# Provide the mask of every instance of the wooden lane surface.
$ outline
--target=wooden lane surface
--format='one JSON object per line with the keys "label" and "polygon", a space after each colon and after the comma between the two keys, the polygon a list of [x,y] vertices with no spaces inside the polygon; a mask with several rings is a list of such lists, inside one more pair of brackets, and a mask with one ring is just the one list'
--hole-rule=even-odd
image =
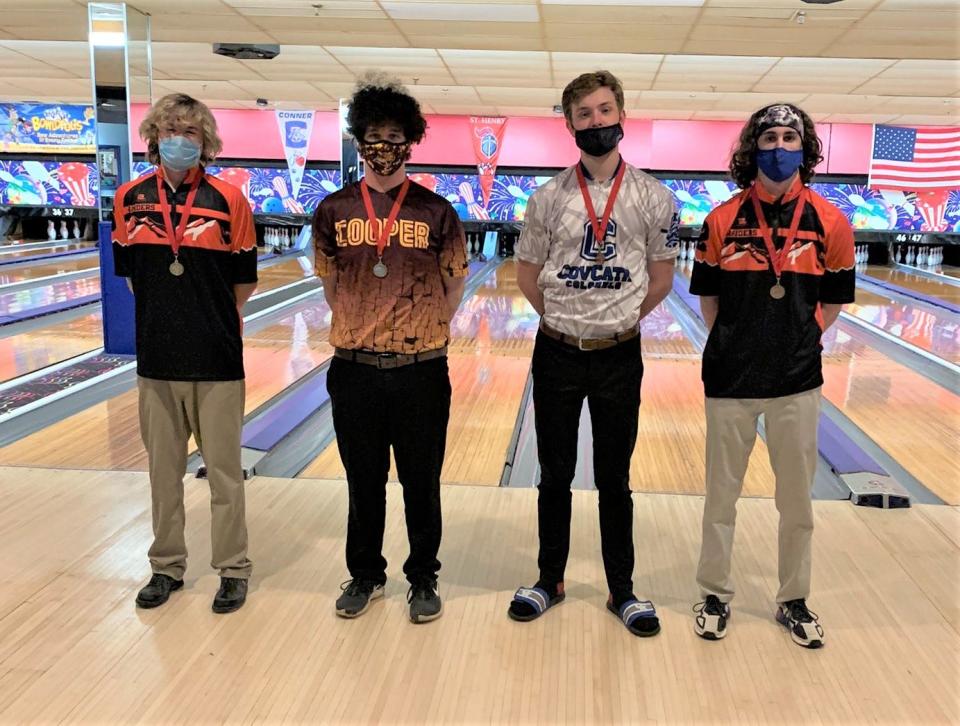
{"label": "wooden lane surface", "polygon": [[884,266],[869,266],[866,272],[865,279],[875,278],[887,282],[933,297],[956,304],[960,304],[960,287],[948,282],[940,282],[928,276],[903,270],[903,269]]}
{"label": "wooden lane surface", "polygon": [[0,285],[10,284],[72,272],[83,270],[89,271],[91,275],[99,275],[99,258],[95,256],[78,256],[82,259],[69,257],[36,264],[35,265],[9,268],[0,267]]}
{"label": "wooden lane surface", "polygon": [[95,312],[53,325],[46,326],[0,339],[0,382],[9,380],[103,346],[102,316],[98,306]]}
{"label": "wooden lane surface", "polygon": [[305,257],[297,257],[266,267],[259,267],[258,272],[258,286],[255,294],[260,294],[274,289],[301,279],[312,277],[313,273],[312,267]]}
{"label": "wooden lane surface", "polygon": [[359,620],[336,619],[332,605],[344,576],[343,547],[348,495],[344,483],[256,478],[247,488],[247,515],[254,571],[249,599],[238,613],[220,617],[209,610],[219,579],[210,569],[208,484],[186,479],[186,535],[190,559],[185,588],[160,609],[137,610],[132,599],[150,574],[145,553],[152,539],[147,475],[111,472],[0,470],[0,638],[0,723],[209,723],[558,724],[562,723],[943,724],[960,722],[956,577],[960,569],[960,544],[943,532],[960,531],[957,509],[923,506],[892,512],[850,506],[847,502],[814,502],[815,589],[810,600],[826,630],[828,645],[814,654],[798,648],[772,619],[777,584],[777,513],[770,499],[741,500],[732,571],[738,586],[732,635],[719,644],[705,643],[694,634],[690,606],[699,599],[694,577],[699,546],[701,497],[669,495],[635,497],[637,546],[636,592],[656,602],[664,632],[640,642],[605,610],[606,589],[599,549],[595,493],[575,491],[566,603],[535,623],[515,624],[504,613],[514,589],[536,571],[536,491],[451,486],[444,491],[445,523],[439,586],[444,616],[426,627],[409,625],[401,565],[407,553],[400,489],[388,487],[384,553],[389,563],[386,596]]}
{"label": "wooden lane surface", "polygon": [[856,302],[843,306],[846,312],[943,359],[956,364],[960,362],[960,317],[948,311],[871,292],[858,286],[856,290]]}
{"label": "wooden lane surface", "polygon": [[[0,383],[92,350],[103,345],[101,312],[97,311],[74,319],[0,339]],[[308,276],[296,260],[289,260],[259,271],[260,280],[257,292],[262,293]]]}
{"label": "wooden lane surface", "polygon": [[28,249],[19,249],[13,248],[4,250],[0,250],[0,262],[7,262],[14,260],[28,261],[31,257],[68,252],[83,249],[94,251],[96,242],[74,241],[65,240],[60,243],[51,243],[50,245]]}
{"label": "wooden lane surface", "polygon": [[[0,464],[19,466],[40,466],[65,468],[147,470],[147,458],[140,438],[138,416],[138,393],[134,389],[95,405],[64,420],[0,449]],[[322,299],[322,291],[294,305],[275,323],[244,338],[244,356],[247,379],[246,412],[252,411],[328,358],[332,351],[326,342],[329,325],[329,311]]]}
{"label": "wooden lane surface", "polygon": [[948,265],[942,265],[940,270],[941,274],[957,278],[960,277],[960,267]]}
{"label": "wooden lane surface", "polygon": [[[498,268],[496,291],[482,285],[454,321],[449,370],[453,391],[445,461],[442,483],[498,485],[527,374],[538,320],[517,289],[513,262],[506,262]],[[631,463],[631,486],[638,491],[702,493],[704,489],[704,454],[705,426],[699,356],[663,305],[643,322],[645,373],[638,440]],[[758,437],[744,486],[745,495],[772,496],[773,480],[763,440]],[[335,443],[323,451],[300,476],[335,479],[346,478]],[[390,481],[396,481],[395,468],[391,461]],[[485,327],[490,329],[491,343],[487,346]]]}
{"label": "wooden lane surface", "polygon": [[[637,444],[632,457],[630,473],[631,487],[636,491],[666,493],[703,494],[705,490],[705,451],[706,429],[700,355],[683,333],[669,309],[661,304],[642,323],[644,372]],[[749,462],[743,488],[744,496],[774,496],[774,479],[765,442],[758,434]]]}
{"label": "wooden lane surface", "polygon": [[[445,461],[441,477],[444,483],[498,486],[528,372],[539,318],[522,296],[516,283],[515,263],[506,260],[489,280],[495,287],[481,286],[476,293],[462,305],[452,324],[449,363],[452,392]],[[345,472],[334,441],[299,476],[311,478],[345,478]],[[390,481],[396,481],[396,471],[391,454]]]}
{"label": "wooden lane surface", "polygon": [[824,334],[824,395],[866,434],[929,489],[951,504],[960,504],[960,467],[957,456],[957,446],[960,441],[960,397],[870,347],[868,337],[851,324],[841,321]]}
{"label": "wooden lane surface", "polygon": [[[960,436],[960,410],[956,396],[923,376],[898,363],[872,347],[869,337],[851,324],[841,320],[823,335],[824,396],[891,456],[929,489],[946,501],[956,504],[960,503],[960,471],[955,453]],[[857,289],[858,300],[864,291]]]}

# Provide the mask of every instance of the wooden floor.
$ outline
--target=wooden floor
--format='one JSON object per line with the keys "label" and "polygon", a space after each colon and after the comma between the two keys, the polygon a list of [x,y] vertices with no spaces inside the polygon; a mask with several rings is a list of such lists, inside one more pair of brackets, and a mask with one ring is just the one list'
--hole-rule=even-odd
{"label": "wooden floor", "polygon": [[869,266],[866,271],[866,276],[883,280],[914,291],[960,305],[960,287],[948,282],[941,282],[926,275],[887,266]]}
{"label": "wooden floor", "polygon": [[[95,312],[63,322],[45,326],[20,334],[0,338],[0,382],[6,381],[92,350],[103,345],[102,316],[98,308]],[[307,276],[298,260],[290,259],[259,271],[260,280],[257,293],[264,293]],[[95,257],[90,264],[98,264]]]}
{"label": "wooden floor", "polygon": [[[140,439],[137,390],[133,389],[96,405],[0,449],[0,464],[23,466],[45,466],[71,468],[147,470],[147,457]],[[320,291],[308,298],[291,306],[277,322],[245,337],[244,358],[247,377],[246,396],[246,412],[252,411],[328,358],[333,351],[326,342],[330,315]]]}
{"label": "wooden floor", "polygon": [[925,486],[950,504],[960,504],[960,463],[956,454],[960,440],[960,397],[871,347],[869,337],[853,325],[841,320],[824,335],[824,396]]}
{"label": "wooden floor", "polygon": [[0,267],[0,285],[10,284],[82,270],[89,270],[91,274],[99,274],[99,257],[94,255],[67,256],[59,260],[44,262],[28,266],[18,266],[11,268]]}
{"label": "wooden floor", "polygon": [[[453,393],[442,482],[452,484],[499,485],[530,362],[538,320],[517,287],[514,262],[506,261],[497,270],[495,289],[481,287],[475,297],[467,301],[454,322],[449,361]],[[703,493],[705,425],[699,355],[663,305],[644,322],[642,345],[645,365],[639,435],[631,464],[631,487],[637,491],[685,493]],[[773,479],[764,442],[758,438],[744,486],[747,496],[773,496]],[[325,479],[343,479],[346,475],[334,442],[304,470],[300,476]],[[395,467],[391,466],[390,479],[396,481]]]}
{"label": "wooden floor", "polygon": [[103,324],[99,306],[95,306],[97,311],[54,324],[45,326],[26,332],[0,338],[0,383],[43,368],[103,346]]}
{"label": "wooden floor", "polygon": [[95,251],[96,243],[91,241],[75,240],[62,240],[52,242],[44,246],[25,249],[18,249],[12,246],[8,246],[0,251],[0,262],[8,262],[12,260],[25,261],[32,257],[84,250]]}
{"label": "wooden floor", "polygon": [[567,602],[534,623],[515,624],[504,615],[512,591],[535,577],[536,491],[445,486],[441,584],[445,615],[433,624],[409,624],[400,564],[407,551],[399,489],[389,486],[385,554],[389,559],[387,597],[356,621],[335,618],[332,604],[346,575],[342,559],[347,497],[342,482],[256,479],[249,483],[247,507],[254,572],[248,604],[237,613],[220,617],[209,612],[218,577],[209,568],[209,496],[203,483],[187,480],[187,537],[191,558],[185,589],[156,611],[136,610],[132,599],[149,574],[145,553],[151,538],[148,485],[145,473],[0,469],[0,666],[0,723],[115,723],[546,724],[574,723],[941,724],[960,722],[960,591],[960,510],[925,506],[896,511],[865,510],[843,502],[815,502],[814,593],[810,601],[826,628],[827,646],[818,652],[799,649],[772,619],[776,586],[776,511],[770,499],[741,500],[734,569],[739,588],[728,638],[711,644],[693,634],[690,607],[699,597],[694,582],[702,498],[677,495],[636,495],[636,593],[656,601],[664,628],[659,637],[635,639],[603,608],[606,595],[599,553],[595,493],[574,491],[572,551],[567,573]]}
{"label": "wooden floor", "polygon": [[955,333],[958,323],[958,316],[951,312],[900,298],[896,300],[889,296],[877,294],[858,287],[856,291],[856,303],[843,306],[845,311],[947,361],[960,365],[960,342]]}

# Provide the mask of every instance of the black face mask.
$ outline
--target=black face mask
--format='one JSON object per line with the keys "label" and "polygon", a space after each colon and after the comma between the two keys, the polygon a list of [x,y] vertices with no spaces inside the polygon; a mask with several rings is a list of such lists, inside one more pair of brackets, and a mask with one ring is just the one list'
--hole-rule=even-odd
{"label": "black face mask", "polygon": [[602,156],[612,151],[623,137],[624,133],[620,123],[610,126],[589,128],[575,131],[575,139],[577,147],[590,156]]}

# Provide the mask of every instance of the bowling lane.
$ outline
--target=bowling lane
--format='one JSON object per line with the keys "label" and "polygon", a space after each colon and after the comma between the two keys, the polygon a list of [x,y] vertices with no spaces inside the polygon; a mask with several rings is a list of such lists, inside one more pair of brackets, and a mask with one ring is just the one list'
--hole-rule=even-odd
{"label": "bowling lane", "polygon": [[98,348],[103,344],[101,312],[98,305],[96,311],[73,319],[0,339],[0,382],[4,382]]}
{"label": "bowling lane", "polygon": [[28,266],[21,266],[10,268],[0,267],[0,285],[10,284],[84,270],[88,271],[92,275],[99,275],[99,257],[82,255],[74,257],[67,257],[60,259]]}
{"label": "bowling lane", "polygon": [[[442,482],[446,484],[498,485],[529,368],[538,319],[517,288],[514,262],[507,260],[497,270],[496,281],[480,287],[474,298],[468,300],[453,321],[450,366],[453,394]],[[645,372],[638,441],[631,463],[631,486],[638,491],[703,493],[705,426],[699,356],[667,309],[662,305],[643,322]],[[758,496],[772,496],[773,480],[764,442],[758,438],[743,493]],[[305,477],[343,479],[345,474],[334,442],[300,474]],[[395,469],[391,466],[390,480],[396,480]]]}
{"label": "bowling lane", "polygon": [[[102,346],[102,316],[98,307],[95,312],[70,320],[42,327],[0,339],[0,383],[81,354]],[[293,258],[259,270],[260,279],[257,294],[261,294],[312,275],[311,264],[303,258]],[[18,293],[9,293],[14,297]],[[0,296],[1,305],[4,296]]]}
{"label": "bowling lane", "polygon": [[[138,418],[137,393],[135,389],[102,402],[53,425],[0,449],[0,463],[17,466],[93,469],[147,470],[147,459],[140,437]],[[246,412],[250,412],[277,394],[328,358],[333,351],[327,344],[330,316],[321,291],[279,313],[268,326],[244,337],[244,355],[247,385]]]}
{"label": "bowling lane", "polygon": [[948,265],[942,265],[940,270],[941,274],[942,274],[956,278],[960,278],[960,267]]}
{"label": "bowling lane", "polygon": [[92,241],[69,241],[65,240],[61,242],[53,242],[49,245],[24,249],[17,249],[14,245],[0,250],[0,264],[14,261],[23,262],[28,262],[30,258],[54,254],[60,254],[81,250],[94,251],[96,243]]}
{"label": "bowling lane", "polygon": [[[498,486],[501,477],[507,450],[524,389],[538,323],[538,318],[517,287],[515,262],[508,260],[498,266],[470,298],[465,301],[452,322],[449,364],[452,393],[445,462],[441,477],[444,483]],[[343,479],[345,475],[335,442],[324,450],[299,476],[310,478]],[[396,480],[395,467],[391,464],[390,480]]]}
{"label": "bowling lane", "polygon": [[313,276],[313,265],[307,257],[300,255],[266,267],[261,266],[258,271],[258,284],[256,294],[261,294],[300,280]]}
{"label": "bowling lane", "polygon": [[[661,304],[642,322],[644,370],[638,437],[631,463],[631,487],[636,491],[665,493],[704,494],[706,436],[703,385],[700,378],[701,364],[700,354],[682,332],[676,319],[667,306]],[[743,495],[771,497],[774,492],[774,480],[765,443],[758,435],[743,486]]]}
{"label": "bowling lane", "polygon": [[956,395],[872,348],[868,336],[850,323],[840,321],[824,334],[824,396],[925,486],[950,504],[960,504],[960,467],[956,459],[957,443],[960,439],[960,401]]}
{"label": "bowling lane", "polygon": [[854,316],[943,359],[955,363],[960,363],[960,321],[956,315],[945,310],[890,295],[875,293],[858,286],[856,290],[856,302],[844,306],[844,310]]}
{"label": "bowling lane", "polygon": [[899,268],[883,266],[869,266],[866,271],[867,278],[875,278],[887,282],[933,297],[956,304],[960,304],[960,287],[950,282],[938,281],[928,276]]}
{"label": "bowling lane", "polygon": [[35,287],[22,289],[11,292],[0,294],[0,316],[14,315],[50,305],[67,302],[73,300],[94,295],[100,295],[100,283],[99,276],[90,276],[72,280],[61,281]]}
{"label": "bowling lane", "polygon": [[[823,396],[930,490],[952,504],[960,503],[960,474],[954,453],[960,437],[960,411],[957,396],[873,348],[869,335],[842,319],[824,333],[824,379]],[[858,288],[857,298],[866,293]],[[689,278],[690,271],[686,268],[683,273]]]}

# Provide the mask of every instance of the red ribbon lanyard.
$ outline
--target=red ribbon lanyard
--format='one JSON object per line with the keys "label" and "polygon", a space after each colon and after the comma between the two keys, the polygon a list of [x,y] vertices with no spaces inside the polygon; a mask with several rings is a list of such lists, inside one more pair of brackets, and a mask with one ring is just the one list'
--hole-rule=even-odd
{"label": "red ribbon lanyard", "polygon": [[756,187],[755,185],[751,192],[751,198],[757,219],[759,229],[766,246],[772,267],[778,283],[779,283],[786,258],[796,237],[803,209],[805,205],[807,191],[805,187],[797,197],[793,216],[789,230],[782,247],[778,251],[774,246],[771,229],[765,218]]}
{"label": "red ribbon lanyard", "polygon": [[162,213],[167,237],[170,241],[174,256],[177,256],[181,245],[202,177],[198,178],[192,186],[185,203],[181,208],[181,218],[177,230],[174,231],[170,206],[167,202],[167,198],[159,173],[157,175],[158,198]]}
{"label": "red ribbon lanyard", "polygon": [[[391,230],[399,213],[410,184],[408,177],[403,183],[387,219],[385,224],[380,227],[379,235],[377,241],[377,257],[382,257]],[[362,179],[360,185],[367,216],[372,229],[377,220],[370,195],[366,180]]]}
{"label": "red ribbon lanyard", "polygon": [[587,182],[580,164],[576,168],[579,186],[594,232],[596,243],[601,248],[605,239],[607,227],[622,180],[625,172],[626,164],[621,160],[619,169],[614,179],[613,185],[604,210],[602,220],[598,220],[596,212],[587,186]]}

